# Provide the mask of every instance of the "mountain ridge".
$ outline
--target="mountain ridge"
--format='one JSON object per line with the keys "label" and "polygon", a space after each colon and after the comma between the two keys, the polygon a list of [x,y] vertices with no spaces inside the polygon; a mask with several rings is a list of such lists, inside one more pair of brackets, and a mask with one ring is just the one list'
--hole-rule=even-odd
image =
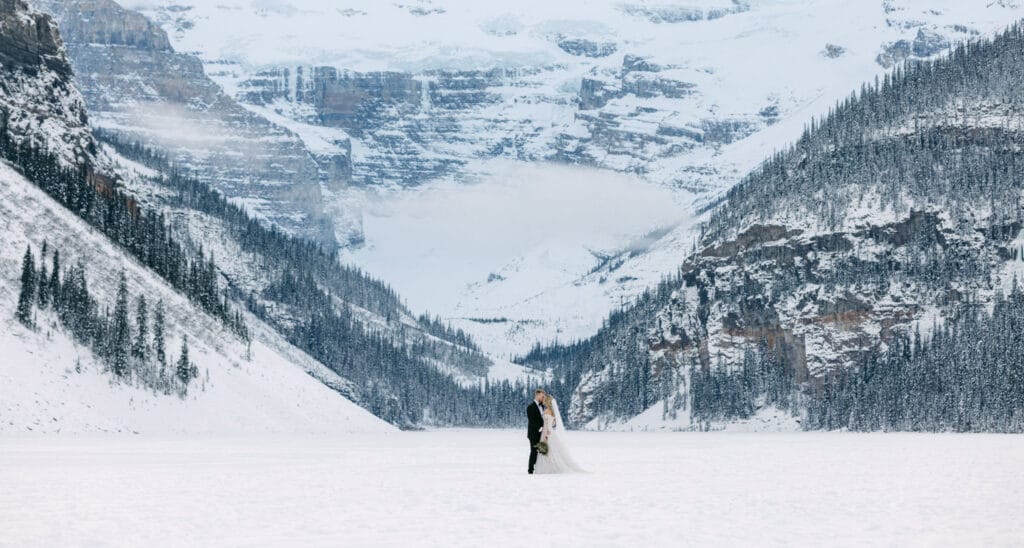
{"label": "mountain ridge", "polygon": [[[553,367],[569,380],[564,390],[572,395],[571,419],[594,427],[615,426],[660,403],[663,422],[685,428],[702,428],[747,416],[754,410],[779,405],[811,428],[880,425],[886,421],[822,419],[817,415],[839,393],[846,405],[864,404],[848,391],[859,373],[878,367],[883,374],[898,374],[864,360],[887,360],[908,368],[887,349],[914,346],[905,358],[956,337],[945,330],[986,329],[975,323],[1002,319],[974,319],[970,311],[979,308],[1013,316],[1021,298],[1015,281],[1021,273],[1022,200],[1016,159],[1022,137],[1017,120],[1022,104],[1015,82],[1021,61],[1021,27],[1016,24],[993,40],[983,39],[958,46],[948,58],[906,66],[839,104],[829,117],[814,122],[793,146],[773,156],[733,189],[703,224],[699,250],[671,278],[643,296],[637,304],[613,315],[599,336],[570,347],[537,348],[524,362]],[[969,428],[973,421],[987,428],[1015,430],[1012,403],[998,409],[971,408],[956,418],[932,416],[919,428]],[[1012,372],[1023,365],[1012,360],[962,374],[984,386],[1003,366]],[[929,405],[936,387],[923,386],[915,397]],[[998,105],[971,116],[959,105]],[[934,366],[936,372],[961,361],[950,358]],[[988,412],[1010,414],[1010,418],[978,418]],[[995,344],[1011,344],[994,334]],[[896,422],[890,428],[907,428],[906,423]],[[1009,113],[1000,121],[991,113]]]}

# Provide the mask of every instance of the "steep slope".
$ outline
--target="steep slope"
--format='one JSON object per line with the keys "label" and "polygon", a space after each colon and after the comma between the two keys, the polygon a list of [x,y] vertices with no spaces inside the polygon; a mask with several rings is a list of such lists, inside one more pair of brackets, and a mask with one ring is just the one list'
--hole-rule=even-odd
{"label": "steep slope", "polygon": [[[310,235],[317,229],[315,219],[288,210],[292,202],[248,184],[242,190],[233,186],[241,170],[256,177],[273,176],[280,168],[302,184],[287,185],[289,193],[305,184],[322,185],[324,193],[339,192],[347,183],[347,156],[339,149],[331,152],[319,144],[307,150],[292,133],[256,114],[240,110],[239,105],[223,94],[202,72],[202,68],[193,57],[172,51],[162,31],[136,12],[126,10],[109,0],[36,3],[57,14],[69,37],[71,57],[90,107],[99,113],[93,118],[103,139],[118,144],[130,155],[132,150],[152,166],[142,178],[122,171],[116,161],[106,166],[109,172],[118,174],[140,202],[167,213],[185,239],[194,241],[220,257],[246,257],[238,261],[220,260],[223,275],[239,298],[263,292],[276,282],[277,269],[266,267],[267,261],[280,262],[282,257],[249,256],[254,250],[237,242],[239,226],[224,227],[225,219],[196,214],[194,203],[183,206],[172,199],[174,189],[160,188],[159,178],[186,168],[201,181],[223,191],[233,203],[291,235],[319,240],[329,252],[318,258],[328,258],[335,242]],[[474,345],[456,332],[413,316],[391,290],[374,281],[356,290],[363,276],[353,269],[342,269],[344,281],[333,280],[332,290],[346,301],[362,323],[405,343],[430,346],[429,358],[461,382],[474,385],[485,377],[488,360],[480,356],[460,360],[457,353],[475,352]],[[177,131],[178,126],[199,125],[233,137],[226,142],[205,141],[200,153],[206,159],[196,162],[196,147],[183,147],[182,140],[192,136],[208,140],[210,132]],[[146,122],[152,109],[158,110],[160,119],[174,127],[150,127]],[[311,194],[295,203],[319,209],[320,198]],[[505,361],[499,379],[517,375],[518,368]],[[262,149],[273,165],[269,168],[261,163]],[[333,265],[318,263],[316,267],[322,274]],[[361,292],[361,301],[353,303],[347,296]],[[292,317],[282,323],[282,329],[293,329]],[[240,196],[239,192],[252,192],[257,201]],[[231,211],[231,222],[236,222],[240,212]],[[318,164],[314,172],[300,166]],[[187,105],[186,112],[179,112],[175,105]],[[140,146],[157,154],[141,154]],[[208,241],[210,233],[221,237]],[[376,299],[370,307],[365,299]],[[277,212],[268,215],[263,208]]]}
{"label": "steep slope", "polygon": [[[221,325],[204,331],[203,342],[233,351],[232,340],[240,343],[246,360],[257,347],[270,345],[308,375],[392,424],[508,424],[514,408],[500,402],[522,400],[524,388],[512,381],[522,369],[506,362],[496,376],[487,376],[491,363],[466,335],[431,318],[413,316],[390,287],[353,269],[340,266],[332,247],[292,235],[258,220],[195,177],[186,175],[165,155],[110,131],[99,134],[108,144],[98,148],[89,136],[89,154],[80,159],[55,156],[8,121],[23,120],[22,104],[0,110],[0,151],[27,179],[169,285]],[[208,386],[195,349],[187,361],[183,334],[180,350],[170,348],[179,361],[167,356],[168,345],[179,342],[173,333],[157,333],[157,320],[148,321],[153,292],[137,291],[131,282],[106,275],[101,292],[93,288],[91,266],[73,264],[63,269],[52,268],[64,282],[43,283],[47,261],[36,261],[29,249],[23,262],[22,287],[31,289],[19,293],[15,315],[22,324],[32,327],[60,325],[75,342],[94,352],[98,364],[118,383],[149,388],[157,393],[187,395]],[[126,19],[113,21],[109,27],[89,21],[85,26],[116,42],[125,39],[124,26],[144,27],[144,20],[124,14]],[[152,45],[153,32],[140,32],[128,45]],[[64,90],[81,105],[81,99],[68,78],[61,80]],[[49,121],[65,131],[74,124],[56,117]],[[89,127],[83,109],[76,123],[79,130]],[[64,75],[72,75],[60,49]],[[56,29],[48,19],[42,19],[56,38]],[[53,258],[60,247],[52,244],[48,254]],[[285,386],[282,397],[295,395]],[[152,346],[146,339],[152,328]]]}
{"label": "steep slope", "polygon": [[[838,105],[830,116],[813,124],[793,147],[769,160],[733,189],[703,225],[699,249],[672,278],[645,295],[633,306],[613,315],[597,337],[568,348],[537,349],[528,361],[553,366],[569,379],[573,421],[594,426],[625,421],[643,412],[686,428],[747,417],[771,407],[784,408],[813,428],[1020,429],[1016,378],[1024,372],[1013,342],[1024,334],[1015,320],[1024,301],[1014,282],[1022,270],[1024,212],[1019,160],[1022,143],[1020,70],[1024,65],[1024,34],[1017,25],[993,41],[982,40],[959,46],[949,59],[909,65]],[[963,341],[986,339],[990,354]],[[871,392],[883,380],[885,394]],[[891,408],[886,404],[905,401],[907,407]]]}
{"label": "steep slope", "polygon": [[[93,170],[98,164],[83,101],[71,80],[71,71],[55,24],[47,16],[31,11],[21,0],[0,3],[0,39],[3,43],[0,148],[8,160],[0,160],[0,308],[0,345],[5,357],[0,373],[0,432],[50,431],[219,432],[270,431],[386,431],[392,428],[311,376],[318,375],[343,388],[347,382],[302,353],[256,319],[247,317],[249,340],[238,334],[237,326],[208,313],[131,255],[129,248],[113,243],[100,229],[107,225],[87,223],[23,176],[23,172],[48,180],[77,181],[88,188],[66,188],[65,201],[95,195],[96,200],[76,202],[87,213],[118,211],[98,204],[118,199],[107,180]],[[68,269],[56,270],[67,284],[73,270],[102,310],[113,308],[121,274],[128,294],[164,304],[164,330],[159,340],[166,346],[172,364],[183,356],[186,338],[197,378],[180,396],[163,393],[141,379],[111,372],[109,357],[96,354],[104,346],[67,327],[68,309],[88,301],[64,302],[60,314],[44,304],[44,284],[40,284],[38,306],[34,282],[24,293],[22,256],[30,247],[39,258],[36,268],[45,268],[57,250]],[[13,318],[25,294],[29,295],[27,322]],[[138,203],[125,206],[141,220]],[[61,166],[81,166],[84,175],[75,170],[59,171]],[[100,313],[97,309],[84,311],[88,316]]]}
{"label": "steep slope", "polygon": [[[8,165],[0,162],[0,247],[6,250],[0,258],[0,343],[4,353],[4,366],[0,370],[0,432],[190,432],[194,433],[388,431],[391,427],[311,376],[304,368],[344,381],[261,325],[257,319],[248,318],[255,331],[251,347],[121,251],[108,240],[36,188]],[[18,295],[22,253],[29,244],[38,253],[45,241],[51,251],[58,249],[65,264],[83,264],[91,290],[104,307],[113,305],[119,273],[124,271],[131,295],[145,295],[153,304],[162,299],[166,306],[167,346],[173,359],[178,356],[182,339],[187,336],[191,360],[199,366],[202,389],[192,390],[183,398],[116,381],[89,348],[73,341],[50,312],[37,312],[37,329],[30,330],[12,318]]]}

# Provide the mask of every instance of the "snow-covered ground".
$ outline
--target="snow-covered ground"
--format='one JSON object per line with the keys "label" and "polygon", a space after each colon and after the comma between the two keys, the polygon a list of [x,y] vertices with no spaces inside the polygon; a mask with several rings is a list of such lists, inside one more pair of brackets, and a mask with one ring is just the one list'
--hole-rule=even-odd
{"label": "snow-covered ground", "polygon": [[162,437],[6,437],[0,445],[0,546],[560,546],[1020,546],[1024,539],[1024,467],[1024,437],[1003,435],[827,434],[709,434],[573,433],[576,456],[591,472],[584,475],[528,477],[525,473],[526,444],[521,430],[372,434],[331,437],[166,438]]}

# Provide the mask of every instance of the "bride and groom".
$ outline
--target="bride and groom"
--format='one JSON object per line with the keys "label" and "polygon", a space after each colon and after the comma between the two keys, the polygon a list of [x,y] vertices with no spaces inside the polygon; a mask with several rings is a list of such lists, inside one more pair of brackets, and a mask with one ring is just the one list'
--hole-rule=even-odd
{"label": "bride and groom", "polygon": [[534,400],[527,406],[528,438],[531,446],[528,474],[553,474],[579,472],[583,471],[571,457],[565,438],[565,430],[556,400],[541,389],[535,391]]}

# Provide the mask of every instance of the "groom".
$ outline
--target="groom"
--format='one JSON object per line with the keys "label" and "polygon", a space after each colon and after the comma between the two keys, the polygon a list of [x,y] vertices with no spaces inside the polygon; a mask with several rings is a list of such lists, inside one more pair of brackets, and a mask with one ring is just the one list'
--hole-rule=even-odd
{"label": "groom", "polygon": [[545,392],[541,389],[537,389],[534,396],[534,400],[528,405],[527,409],[528,429],[527,433],[531,449],[529,458],[528,473],[533,475],[538,456],[538,452],[536,446],[541,440],[541,431],[544,425],[543,418],[544,407],[543,403]]}

